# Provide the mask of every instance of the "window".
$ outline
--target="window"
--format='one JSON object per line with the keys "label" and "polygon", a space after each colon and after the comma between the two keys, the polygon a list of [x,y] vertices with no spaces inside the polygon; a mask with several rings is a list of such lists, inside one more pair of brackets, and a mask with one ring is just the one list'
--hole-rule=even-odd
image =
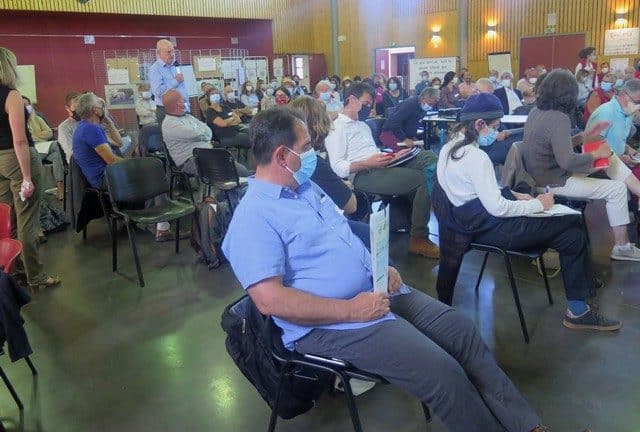
{"label": "window", "polygon": [[304,69],[304,61],[303,57],[294,57],[294,67],[295,75],[297,75],[300,79],[304,79],[305,78]]}

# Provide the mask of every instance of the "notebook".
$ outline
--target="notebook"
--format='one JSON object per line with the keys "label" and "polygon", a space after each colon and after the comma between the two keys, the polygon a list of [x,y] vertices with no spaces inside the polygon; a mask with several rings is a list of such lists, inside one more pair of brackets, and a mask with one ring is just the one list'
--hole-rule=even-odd
{"label": "notebook", "polygon": [[581,215],[580,211],[573,209],[565,205],[559,204],[554,204],[550,209],[539,212],[527,216],[530,217],[552,217],[570,215]]}
{"label": "notebook", "polygon": [[422,151],[422,149],[417,147],[413,147],[410,152],[409,152],[405,155],[401,157],[396,159],[388,165],[386,167],[390,168],[399,166],[412,159],[416,157],[418,153]]}

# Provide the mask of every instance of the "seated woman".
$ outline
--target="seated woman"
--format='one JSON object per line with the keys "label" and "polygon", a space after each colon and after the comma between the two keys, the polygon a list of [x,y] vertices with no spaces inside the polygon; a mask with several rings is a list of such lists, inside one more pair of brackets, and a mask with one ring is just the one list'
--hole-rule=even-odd
{"label": "seated woman", "polygon": [[253,110],[259,108],[259,99],[256,93],[256,89],[250,81],[245,81],[241,88],[241,92],[240,99],[243,104],[248,108]]}
{"label": "seated woman", "polygon": [[[27,125],[34,142],[45,142],[53,139],[53,132],[45,120],[39,116],[33,107],[29,98],[22,96],[24,106],[27,111],[28,115]],[[56,191],[55,195],[58,200],[63,200],[64,196],[64,167],[59,144],[54,141],[49,146],[47,153],[39,153],[41,160],[51,162],[54,179],[56,183]]]}
{"label": "seated woman", "polygon": [[215,86],[210,90],[209,101],[209,106],[205,114],[207,124],[211,129],[214,135],[214,139],[218,141],[224,148],[233,147],[238,148],[238,156],[239,162],[248,163],[248,152],[250,148],[249,138],[246,132],[246,126],[242,124],[240,117],[232,110],[227,108],[221,103],[222,99],[221,95]]}
{"label": "seated woman", "polygon": [[444,75],[444,79],[440,88],[440,99],[437,106],[441,109],[450,108],[457,108],[457,103],[460,98],[458,87],[458,79],[456,73],[451,70]]}
{"label": "seated woman", "polygon": [[390,77],[387,83],[387,90],[383,94],[383,112],[378,114],[383,116],[387,116],[387,110],[390,108],[396,107],[404,100],[408,98],[407,92],[403,89],[400,80],[396,77]]}
{"label": "seated woman", "polygon": [[591,92],[586,101],[583,116],[583,121],[585,125],[588,123],[590,115],[601,105],[610,101],[615,93],[614,84],[616,79],[613,73],[606,73],[604,76],[600,86]]}
{"label": "seated woman", "polygon": [[496,181],[493,166],[488,156],[478,148],[478,140],[491,134],[499,125],[503,112],[502,103],[492,94],[478,94],[470,97],[460,113],[460,123],[455,136],[442,149],[437,166],[438,183],[434,189],[433,206],[440,225],[441,255],[437,286],[439,300],[451,304],[453,290],[463,256],[472,241],[512,250],[526,250],[542,248],[552,248],[559,252],[566,297],[568,304],[563,323],[567,328],[607,331],[618,330],[621,325],[619,321],[605,318],[587,304],[587,299],[595,294],[586,234],[580,217],[575,215],[550,218],[529,216],[550,208],[555,203],[552,193],[543,194],[534,199],[529,195],[500,189]]}
{"label": "seated woman", "polygon": [[[317,165],[310,179],[322,188],[349,219],[360,220],[370,211],[366,195],[355,196],[352,183],[343,180],[337,176],[326,159],[325,140],[332,128],[332,122],[322,101],[309,96],[300,96],[292,102],[291,106],[303,112],[311,140],[311,144],[316,152],[317,158]],[[325,157],[321,156],[324,152]]]}
{"label": "seated woman", "polygon": [[[605,199],[609,223],[614,233],[615,244],[611,253],[611,259],[620,260],[640,261],[640,249],[630,243],[626,225],[630,223],[627,199],[627,186],[635,195],[640,195],[640,183],[626,166],[611,150],[608,144],[602,144],[595,152],[578,154],[574,152],[571,137],[571,121],[570,117],[576,108],[578,91],[577,83],[573,74],[565,70],[556,69],[549,73],[538,89],[536,108],[530,113],[524,128],[524,136],[522,150],[522,158],[527,171],[539,187],[549,187],[550,192],[572,198]],[[609,179],[592,178],[587,176],[597,171],[593,167],[594,160],[608,157],[609,165],[605,172]],[[609,125],[606,123],[592,126],[586,135],[596,135]],[[584,141],[591,141],[587,136]]]}
{"label": "seated woman", "polygon": [[291,97],[291,93],[288,88],[284,86],[281,86],[276,89],[274,94],[275,102],[276,105],[284,105],[288,104],[291,100],[292,96]]}

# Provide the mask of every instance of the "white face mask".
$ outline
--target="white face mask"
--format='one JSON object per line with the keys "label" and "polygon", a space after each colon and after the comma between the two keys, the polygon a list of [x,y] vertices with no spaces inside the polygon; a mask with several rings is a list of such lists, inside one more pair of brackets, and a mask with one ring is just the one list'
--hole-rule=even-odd
{"label": "white face mask", "polygon": [[604,75],[605,74],[609,72],[609,68],[604,67],[604,68],[601,69],[601,71]]}
{"label": "white face mask", "polygon": [[535,77],[531,78],[530,77],[529,81],[531,84],[535,84],[537,82],[537,78]]}
{"label": "white face mask", "polygon": [[501,79],[501,84],[505,87],[510,87],[511,85],[511,80],[509,79],[503,79],[502,81]]}
{"label": "white face mask", "polygon": [[151,99],[152,95],[153,94],[149,91],[146,91],[142,92],[142,97],[145,99]]}
{"label": "white face mask", "polygon": [[454,77],[452,81],[454,84],[455,85],[459,84],[459,79],[458,77]]}
{"label": "white face mask", "polygon": [[26,108],[27,111],[30,116],[33,112],[33,107],[31,105],[27,105]]}

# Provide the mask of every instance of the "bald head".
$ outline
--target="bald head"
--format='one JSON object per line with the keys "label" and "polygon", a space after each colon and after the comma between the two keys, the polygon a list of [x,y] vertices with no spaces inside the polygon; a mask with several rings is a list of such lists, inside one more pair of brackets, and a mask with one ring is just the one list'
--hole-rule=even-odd
{"label": "bald head", "polygon": [[184,115],[185,111],[185,102],[184,98],[180,92],[174,89],[169,90],[163,95],[162,100],[164,106],[167,114],[178,116]]}
{"label": "bald head", "polygon": [[476,87],[480,93],[493,93],[494,89],[493,83],[487,78],[481,78],[476,81]]}
{"label": "bald head", "polygon": [[174,63],[175,59],[175,53],[174,48],[172,44],[168,39],[162,39],[157,42],[156,47],[156,51],[157,57],[161,60],[166,64],[170,64]]}

